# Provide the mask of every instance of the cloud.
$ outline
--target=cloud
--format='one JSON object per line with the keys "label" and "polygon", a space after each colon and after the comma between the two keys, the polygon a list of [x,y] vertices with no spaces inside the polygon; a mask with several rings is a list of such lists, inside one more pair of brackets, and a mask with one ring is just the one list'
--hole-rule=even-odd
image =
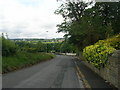
{"label": "cloud", "polygon": [[[10,38],[20,38],[27,37],[25,38],[35,37],[44,38],[48,37],[49,38],[54,38],[61,37],[65,34],[62,33],[58,34],[56,32],[57,30],[56,25],[62,22],[63,18],[60,16],[54,14],[54,12],[58,7],[60,4],[55,1],[57,0],[0,0],[0,32],[7,32]],[[47,31],[49,32],[46,32]]]}

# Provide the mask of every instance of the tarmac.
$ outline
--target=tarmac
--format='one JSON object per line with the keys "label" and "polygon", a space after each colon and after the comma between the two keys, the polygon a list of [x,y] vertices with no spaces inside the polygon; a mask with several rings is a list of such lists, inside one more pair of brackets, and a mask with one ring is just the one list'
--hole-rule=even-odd
{"label": "tarmac", "polygon": [[75,62],[78,69],[76,70],[80,73],[80,77],[84,78],[83,79],[84,84],[85,83],[86,88],[91,88],[93,90],[94,89],[98,89],[103,90],[103,89],[107,90],[105,89],[110,90],[118,90],[118,89],[108,83],[105,83],[107,82],[96,73],[86,66],[82,60],[80,60],[76,59]]}

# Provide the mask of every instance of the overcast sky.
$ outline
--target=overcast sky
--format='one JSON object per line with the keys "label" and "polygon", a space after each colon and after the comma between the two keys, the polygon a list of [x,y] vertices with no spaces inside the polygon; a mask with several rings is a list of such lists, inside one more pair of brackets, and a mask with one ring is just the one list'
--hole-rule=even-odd
{"label": "overcast sky", "polygon": [[[62,33],[56,33],[57,31],[56,25],[62,22],[62,17],[54,14],[54,11],[60,6],[60,2],[58,2],[55,0],[0,0],[0,33],[4,32],[5,34],[7,31],[9,38],[58,38],[63,37],[64,34]],[[47,31],[49,32],[46,32]]]}

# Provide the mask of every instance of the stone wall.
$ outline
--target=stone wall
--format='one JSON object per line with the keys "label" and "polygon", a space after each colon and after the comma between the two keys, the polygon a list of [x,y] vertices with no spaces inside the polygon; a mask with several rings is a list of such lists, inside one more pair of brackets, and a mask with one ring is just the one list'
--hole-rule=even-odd
{"label": "stone wall", "polygon": [[87,66],[99,75],[104,79],[109,82],[116,87],[120,89],[120,50],[116,50],[112,55],[110,55],[108,59],[109,59],[105,68],[101,68],[100,70],[96,68],[92,65],[86,62],[86,59],[84,62],[86,65]]}

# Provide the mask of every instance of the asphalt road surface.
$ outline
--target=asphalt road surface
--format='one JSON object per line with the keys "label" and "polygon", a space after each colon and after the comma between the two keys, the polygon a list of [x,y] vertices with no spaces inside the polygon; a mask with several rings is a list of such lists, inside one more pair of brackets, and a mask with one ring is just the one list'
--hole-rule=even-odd
{"label": "asphalt road surface", "polygon": [[57,55],[57,57],[51,60],[44,62],[41,63],[30,67],[13,72],[6,74],[3,75],[3,88],[84,88],[82,82],[78,76],[75,69],[74,57],[70,56]]}

